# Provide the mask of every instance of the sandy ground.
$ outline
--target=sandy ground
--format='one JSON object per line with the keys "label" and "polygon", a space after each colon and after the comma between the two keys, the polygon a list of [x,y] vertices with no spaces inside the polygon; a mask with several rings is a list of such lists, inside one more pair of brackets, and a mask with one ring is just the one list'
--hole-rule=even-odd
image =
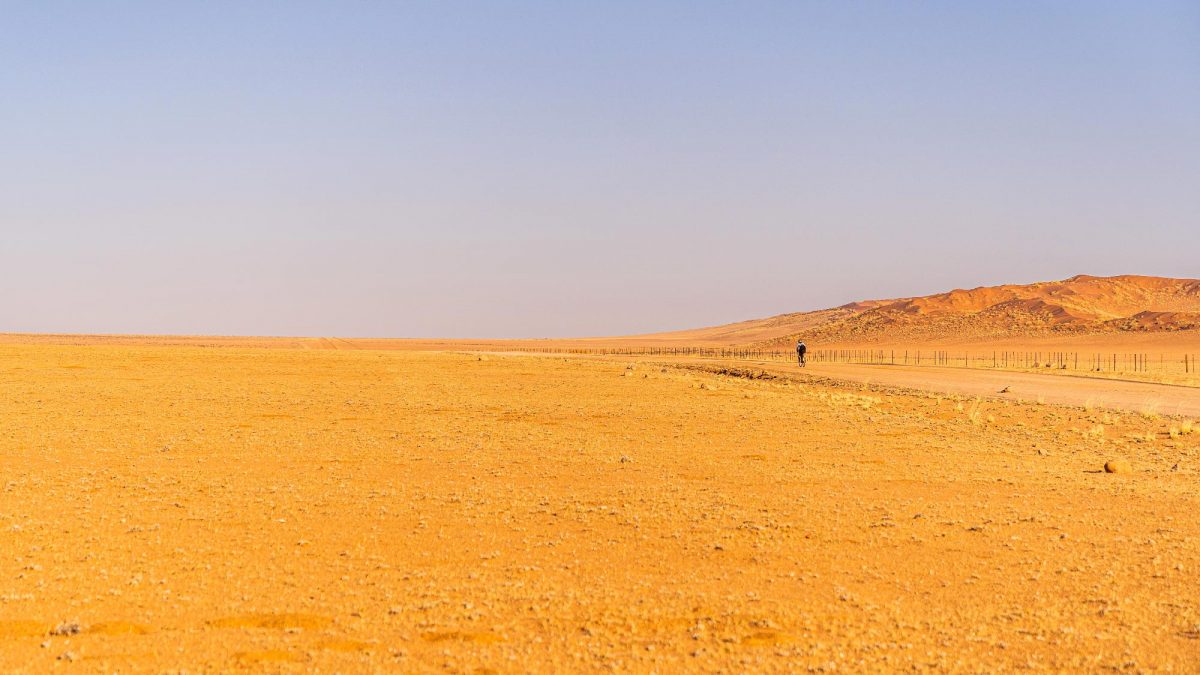
{"label": "sandy ground", "polygon": [[[1193,670],[1200,661],[1199,438],[1181,418],[895,391],[886,387],[799,381],[711,364],[650,365],[586,359],[391,351],[6,344],[0,347],[0,452],[5,483],[0,504],[0,671],[150,672],[252,670],[346,672],[677,672],[947,670]],[[1129,461],[1131,472],[1106,475],[1100,468],[1114,457]]]}

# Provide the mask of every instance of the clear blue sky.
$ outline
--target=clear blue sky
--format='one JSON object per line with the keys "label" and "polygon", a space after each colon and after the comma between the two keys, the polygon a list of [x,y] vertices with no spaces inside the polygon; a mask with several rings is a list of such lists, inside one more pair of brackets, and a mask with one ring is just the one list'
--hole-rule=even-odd
{"label": "clear blue sky", "polygon": [[615,334],[699,326],[872,298],[919,294],[975,285],[1121,273],[1200,276],[1200,2],[1176,2],[275,2],[0,2],[0,331],[491,337]]}

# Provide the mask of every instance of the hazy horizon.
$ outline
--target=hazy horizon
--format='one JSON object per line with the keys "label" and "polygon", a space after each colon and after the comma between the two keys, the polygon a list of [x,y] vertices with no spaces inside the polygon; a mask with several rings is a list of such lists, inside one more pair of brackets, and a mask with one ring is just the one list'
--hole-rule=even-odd
{"label": "hazy horizon", "polygon": [[618,335],[693,328],[872,299],[922,295],[960,288],[1122,274],[1196,278],[1200,186],[1200,6],[1187,2],[991,5],[981,4],[611,3],[413,4],[127,3],[112,6],[41,3],[8,6],[0,85],[4,93],[0,207],[0,332],[500,338]]}
{"label": "hazy horizon", "polygon": [[[12,334],[112,335],[185,336],[208,337],[253,337],[274,338],[303,337],[332,337],[352,339],[415,339],[419,340],[438,339],[545,339],[600,338],[665,333],[731,324],[749,320],[766,319],[781,315],[833,309],[843,305],[861,301],[900,300],[907,298],[941,294],[957,290],[971,290],[994,285],[990,284],[985,286],[959,286],[923,293],[899,296],[882,296],[860,297],[819,307],[794,308],[757,316],[741,316],[705,324],[665,327],[639,332],[563,336],[555,335],[512,335],[508,336],[468,335],[454,336],[436,335],[414,336],[397,335],[316,333],[308,334],[292,333],[235,333],[197,332],[193,333],[138,331],[111,332],[91,331],[2,331]],[[1003,282],[1003,285],[1025,285],[1034,283],[1064,281],[1070,277],[1058,279],[1049,279],[1014,282]],[[1146,275],[1134,273],[1125,273],[1113,275],[1090,275],[1079,273],[1085,276],[1142,276],[1161,277],[1161,275]],[[1195,277],[1166,277],[1192,281]]]}

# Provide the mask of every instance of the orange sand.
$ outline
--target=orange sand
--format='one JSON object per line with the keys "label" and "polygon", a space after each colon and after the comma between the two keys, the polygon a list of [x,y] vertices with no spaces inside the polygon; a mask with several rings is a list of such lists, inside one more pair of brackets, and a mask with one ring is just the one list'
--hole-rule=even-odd
{"label": "orange sand", "polygon": [[[312,342],[200,340],[227,348],[150,345],[114,338],[64,346],[50,339],[10,337],[0,347],[0,456],[5,457],[0,533],[0,671],[145,672],[255,670],[302,672],[818,671],[1193,668],[1200,659],[1199,439],[1182,420],[1142,413],[918,393],[752,372],[716,375],[717,364],[627,362],[608,360],[404,351],[302,349]],[[1106,460],[1128,459],[1131,473],[1104,474]]]}

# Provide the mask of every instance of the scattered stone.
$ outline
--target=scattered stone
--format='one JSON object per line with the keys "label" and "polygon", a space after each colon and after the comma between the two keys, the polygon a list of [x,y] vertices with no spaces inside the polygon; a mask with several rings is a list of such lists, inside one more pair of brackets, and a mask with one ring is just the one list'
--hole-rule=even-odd
{"label": "scattered stone", "polygon": [[67,636],[79,634],[82,630],[81,624],[74,622],[66,622],[61,624],[60,624],[51,630],[50,634],[56,636]]}
{"label": "scattered stone", "polygon": [[1131,465],[1127,460],[1121,459],[1114,459],[1106,462],[1104,466],[1105,473],[1131,473],[1132,469]]}

